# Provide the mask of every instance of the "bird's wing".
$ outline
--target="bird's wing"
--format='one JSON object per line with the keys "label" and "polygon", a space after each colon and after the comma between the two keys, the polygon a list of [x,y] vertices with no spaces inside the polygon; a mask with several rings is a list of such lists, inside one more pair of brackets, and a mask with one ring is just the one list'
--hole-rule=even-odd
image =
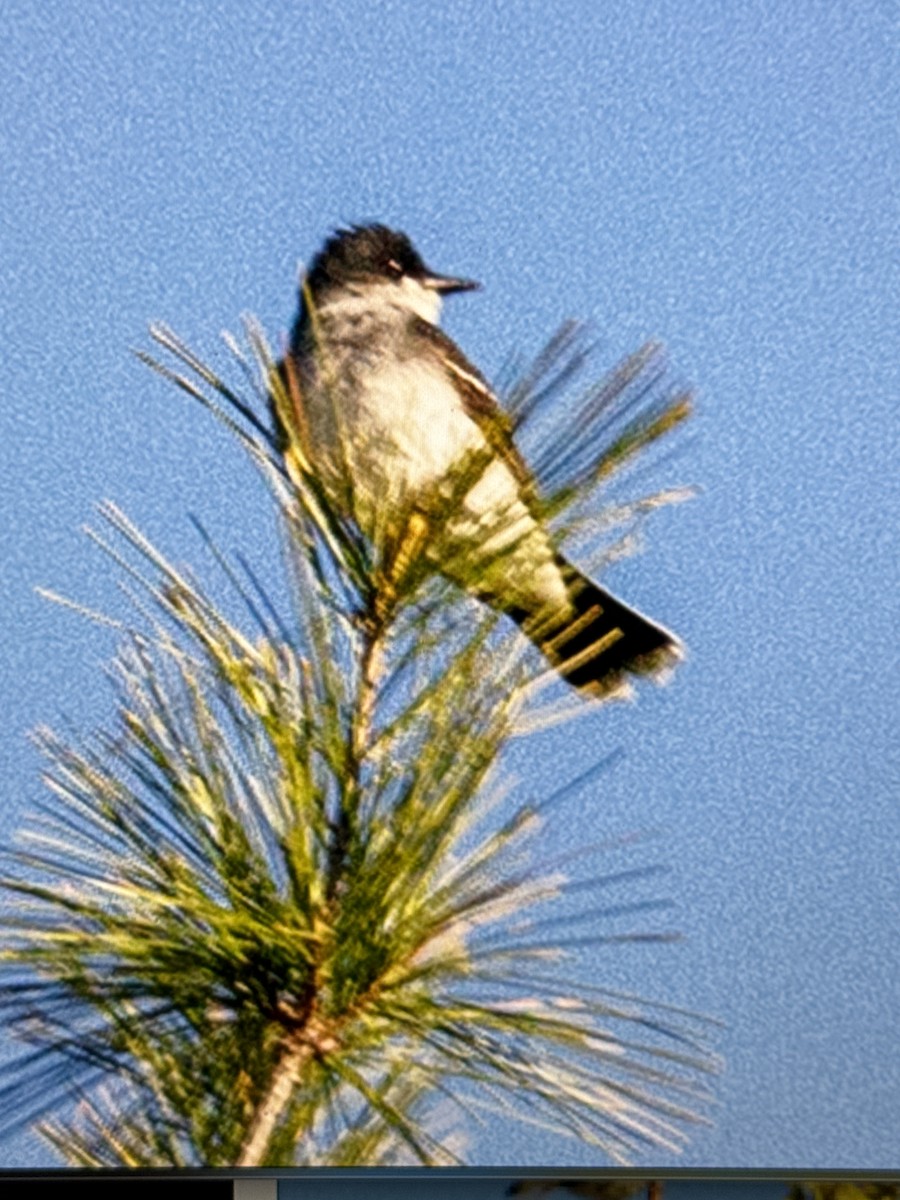
{"label": "bird's wing", "polygon": [[539,505],[538,491],[534,477],[513,439],[512,421],[499,402],[486,380],[448,335],[438,327],[420,318],[415,318],[411,325],[411,334],[423,347],[427,346],[452,376],[460,392],[467,415],[474,421],[493,450],[505,463],[521,489],[522,499],[535,511]]}

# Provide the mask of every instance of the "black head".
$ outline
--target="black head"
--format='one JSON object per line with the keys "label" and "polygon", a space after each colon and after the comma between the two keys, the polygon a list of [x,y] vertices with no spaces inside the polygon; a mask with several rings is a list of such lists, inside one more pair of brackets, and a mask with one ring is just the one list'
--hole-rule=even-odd
{"label": "black head", "polygon": [[307,286],[317,295],[329,289],[355,283],[400,282],[406,277],[415,280],[423,286],[442,293],[471,290],[480,286],[473,281],[440,275],[429,270],[407,235],[378,224],[338,229],[326,242],[313,261],[306,279]]}

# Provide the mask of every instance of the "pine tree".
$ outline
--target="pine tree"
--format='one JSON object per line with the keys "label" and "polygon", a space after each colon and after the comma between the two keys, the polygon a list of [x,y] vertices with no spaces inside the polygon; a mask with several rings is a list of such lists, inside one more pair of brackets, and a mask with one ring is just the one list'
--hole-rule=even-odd
{"label": "pine tree", "polygon": [[[424,568],[414,520],[376,549],[330,504],[297,430],[298,408],[273,374],[272,355],[257,325],[248,321],[245,343],[227,340],[243,382],[232,387],[165,328],[153,331],[166,359],[141,356],[215,415],[242,444],[273,496],[288,583],[261,582],[242,558],[231,562],[197,521],[204,544],[228,579],[241,618],[225,612],[194,575],[170,562],[116,506],[104,502],[94,539],[128,581],[134,611],[115,619],[121,646],[111,674],[116,706],[115,726],[91,735],[38,732],[49,791],[17,846],[5,851],[2,1013],[26,1049],[8,1068],[2,1095],[7,1128],[31,1121],[69,1164],[87,1166],[352,1165],[465,1162],[465,1122],[504,1113],[574,1136],[611,1162],[624,1163],[653,1148],[680,1148],[708,1101],[712,1025],[693,1014],[566,977],[558,967],[570,946],[624,939],[594,902],[568,932],[553,911],[569,888],[594,898],[611,879],[598,872],[599,840],[567,858],[548,862],[540,832],[574,793],[578,780],[536,803],[511,804],[497,761],[509,738],[592,710],[583,698],[540,701],[557,682],[512,625]],[[543,488],[547,519],[581,557],[622,554],[651,510],[687,494],[681,489],[615,508],[598,504],[598,491],[688,417],[690,396],[671,388],[660,348],[651,345],[578,396],[573,420],[545,419],[573,386],[591,351],[579,329],[567,325],[532,366],[504,389],[508,410]],[[264,415],[271,398],[296,436],[288,471],[274,448]]]}

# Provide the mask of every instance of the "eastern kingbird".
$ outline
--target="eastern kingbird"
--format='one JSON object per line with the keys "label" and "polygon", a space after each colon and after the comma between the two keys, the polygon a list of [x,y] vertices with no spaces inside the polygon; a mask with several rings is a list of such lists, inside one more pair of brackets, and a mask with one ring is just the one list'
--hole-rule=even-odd
{"label": "eastern kingbird", "polygon": [[[317,254],[305,279],[286,360],[279,367],[286,391],[299,394],[307,453],[327,492],[377,546],[399,536],[413,513],[427,531],[416,546],[432,568],[515,621],[567,682],[589,696],[602,699],[630,692],[626,675],[659,676],[683,656],[676,637],[598,587],[562,556],[542,515],[535,481],[513,441],[511,422],[483,377],[438,325],[443,296],[478,288],[475,282],[430,271],[406,235],[375,224],[338,230]],[[272,403],[275,433],[284,452],[291,441]]]}

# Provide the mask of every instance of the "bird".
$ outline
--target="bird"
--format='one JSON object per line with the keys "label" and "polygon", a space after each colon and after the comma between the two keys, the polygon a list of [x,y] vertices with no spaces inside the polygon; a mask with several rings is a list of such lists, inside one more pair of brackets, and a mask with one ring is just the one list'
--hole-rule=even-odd
{"label": "bird", "polygon": [[[299,420],[309,459],[330,499],[374,545],[397,545],[412,528],[420,533],[403,544],[419,561],[516,623],[564,681],[586,697],[601,701],[630,696],[632,675],[663,681],[684,654],[680,639],[598,585],[563,556],[544,517],[537,483],[514,441],[512,422],[483,375],[438,324],[444,298],[480,288],[479,282],[430,270],[406,233],[375,223],[337,228],[316,254],[300,287],[299,306],[283,359],[276,367],[285,393],[300,397]],[[289,432],[270,393],[273,439],[285,457],[298,431]]]}

